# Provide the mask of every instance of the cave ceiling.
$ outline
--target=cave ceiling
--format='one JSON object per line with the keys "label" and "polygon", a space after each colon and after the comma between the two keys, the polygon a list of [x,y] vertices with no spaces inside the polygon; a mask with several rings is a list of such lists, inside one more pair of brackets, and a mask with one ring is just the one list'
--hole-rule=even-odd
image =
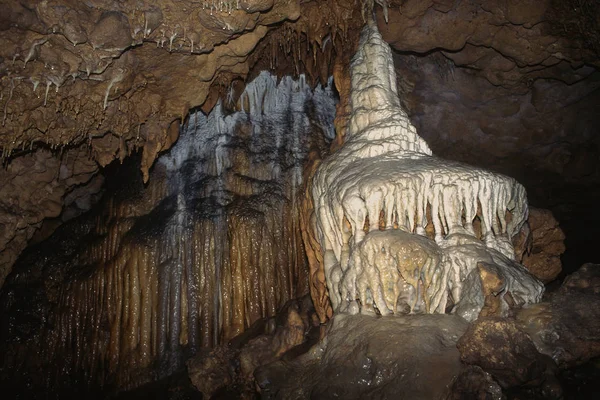
{"label": "cave ceiling", "polygon": [[[210,110],[220,97],[234,104],[247,81],[266,68],[280,75],[305,73],[314,85],[333,75],[342,101],[338,111],[338,133],[343,134],[344,97],[349,87],[349,61],[363,22],[359,0],[120,1],[110,0],[0,1],[0,19],[0,146],[4,168],[0,172],[0,285],[23,248],[46,219],[60,217],[73,204],[84,210],[102,185],[96,172],[117,158],[121,160],[135,152],[142,151],[141,169],[146,180],[156,157],[177,141],[180,125],[192,109]],[[555,182],[555,177],[596,182],[600,173],[597,165],[600,88],[600,15],[598,1],[525,0],[406,0],[388,2],[386,23],[381,7],[377,7],[377,18],[382,35],[395,51],[395,62],[403,104],[415,126],[437,155],[496,169],[529,182]],[[528,187],[531,195],[543,198],[548,191],[537,193]]]}

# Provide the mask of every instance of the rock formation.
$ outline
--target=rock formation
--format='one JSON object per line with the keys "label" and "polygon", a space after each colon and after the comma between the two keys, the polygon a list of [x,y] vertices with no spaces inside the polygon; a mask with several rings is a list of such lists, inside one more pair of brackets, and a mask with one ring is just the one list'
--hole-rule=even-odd
{"label": "rock formation", "polygon": [[307,399],[312,398],[333,399],[337,398],[358,399],[393,398],[432,399],[440,398],[460,367],[460,356],[455,343],[466,330],[466,322],[458,316],[437,315],[402,316],[395,318],[379,319],[373,316],[336,314],[328,328],[327,338],[309,351],[292,362],[279,361],[258,369],[255,374],[263,399]]}
{"label": "rock formation", "polygon": [[[107,0],[89,2],[56,0],[41,2],[3,2],[0,20],[0,103],[0,146],[7,168],[20,157],[40,151],[59,159],[66,149],[75,147],[91,166],[102,166],[142,149],[145,154],[142,169],[147,172],[158,155],[170,147],[177,135],[179,121],[197,106],[209,112],[219,97],[231,91],[237,96],[244,89],[240,79],[256,76],[261,69],[274,69],[279,75],[306,72],[310,80],[325,82],[333,74],[340,94],[349,88],[346,64],[354,49],[362,19],[354,1],[330,0],[320,2],[270,1],[215,2],[170,1],[126,3]],[[465,2],[408,0],[388,4],[389,25],[377,12],[384,39],[392,45],[404,104],[411,120],[438,156],[484,166],[521,178],[536,205],[551,208],[576,245],[587,240],[580,232],[582,216],[593,211],[584,198],[599,198],[595,188],[600,173],[596,164],[598,144],[588,127],[597,126],[598,42],[597,5],[593,2],[519,2],[502,0]],[[1,278],[9,273],[16,258],[41,224],[39,220],[17,213],[5,218],[15,220],[0,226]],[[20,193],[24,204],[35,204],[34,196],[66,207],[59,195],[26,189]],[[586,261],[583,248],[570,254],[576,266]],[[336,125],[342,137],[345,105],[341,103]],[[50,221],[44,228],[47,233],[63,218]],[[59,163],[41,155],[32,157],[48,159],[49,170]],[[24,210],[29,216],[40,211]],[[587,196],[569,196],[576,191]],[[85,174],[88,167],[74,174]],[[561,185],[567,180],[569,191]]]}
{"label": "rock formation", "polygon": [[[357,63],[351,64],[370,1],[340,0],[141,1],[88,0],[0,1],[0,360],[0,390],[18,388],[21,396],[103,397],[151,381],[136,394],[182,398],[168,387],[189,372],[197,389],[216,398],[264,395],[394,397],[401,391],[409,397],[486,398],[583,398],[597,387],[598,334],[596,268],[589,263],[554,293],[552,283],[539,304],[543,283],[561,279],[585,262],[598,261],[600,181],[598,129],[600,125],[600,3],[592,1],[442,0],[379,1],[373,19],[382,35],[366,32]],[[307,301],[288,300],[310,292],[321,327]],[[468,326],[459,316],[472,320],[458,352],[454,345]],[[406,349],[389,358],[389,344]],[[459,315],[398,315],[452,312]],[[550,211],[528,208],[527,201]]]}
{"label": "rock formation", "polygon": [[351,114],[344,144],[320,165],[315,175],[312,190],[316,220],[315,229],[323,254],[323,267],[333,308],[352,313],[365,312],[374,308],[382,315],[397,311],[398,301],[402,302],[407,312],[445,313],[449,293],[454,303],[454,311],[471,321],[477,317],[484,304],[486,279],[473,273],[480,261],[492,264],[499,281],[492,293],[502,301],[495,311],[502,314],[509,308],[539,301],[544,288],[522,266],[512,261],[515,257],[512,241],[527,219],[527,203],[524,188],[513,179],[477,168],[436,158],[423,139],[419,137],[400,105],[390,48],[382,39],[374,22],[370,21],[362,31],[358,52],[351,63]]}
{"label": "rock formation", "polygon": [[[90,387],[127,389],[169,375],[183,367],[185,359],[196,352],[221,344],[240,334],[259,319],[273,316],[288,300],[307,294],[307,269],[299,224],[298,194],[303,185],[302,169],[310,151],[321,152],[333,137],[334,96],[331,85],[310,89],[303,76],[296,80],[287,77],[277,82],[277,78],[265,72],[248,84],[233,112],[227,113],[220,102],[207,117],[200,111],[191,115],[177,144],[159,160],[147,188],[140,182],[134,187],[111,193],[103,202],[104,210],[63,227],[51,240],[25,253],[3,290],[1,301],[5,360],[4,371],[16,368],[21,372],[43,370],[34,380],[33,390],[50,382],[52,389],[62,391],[67,375]],[[31,310],[21,310],[20,302],[32,289],[37,294]],[[36,355],[24,360],[15,356],[26,349],[36,349]]]}

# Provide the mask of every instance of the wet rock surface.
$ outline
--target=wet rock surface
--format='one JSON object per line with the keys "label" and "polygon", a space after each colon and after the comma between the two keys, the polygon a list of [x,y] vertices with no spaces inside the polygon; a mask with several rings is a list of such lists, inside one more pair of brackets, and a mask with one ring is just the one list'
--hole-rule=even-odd
{"label": "wet rock surface", "polygon": [[309,296],[288,302],[281,310],[276,317],[258,321],[244,333],[233,339],[226,345],[217,347],[209,352],[195,356],[187,362],[187,370],[192,383],[206,398],[254,398],[257,394],[253,374],[255,369],[281,359],[292,360],[306,352],[315,344],[319,336],[319,321]]}
{"label": "wet rock surface", "polygon": [[502,389],[492,376],[481,368],[473,365],[467,367],[456,377],[443,398],[447,400],[474,399],[499,400],[503,399]]}
{"label": "wet rock surface", "polygon": [[585,363],[600,356],[600,264],[585,264],[575,273],[567,277],[561,287],[548,301],[525,308],[517,313],[517,319],[522,326],[523,330],[529,334],[539,351],[551,357],[561,369],[571,368]]}
{"label": "wet rock surface", "polygon": [[296,399],[318,398],[322,399],[337,398],[357,399],[383,398],[432,399],[440,396],[461,368],[456,342],[467,328],[467,323],[460,317],[448,315],[434,315],[391,317],[382,317],[336,314],[331,322],[324,341],[293,362],[280,361],[254,371],[263,398]]}
{"label": "wet rock surface", "polygon": [[[287,301],[308,292],[307,270],[299,225],[297,193],[302,184],[302,168],[310,152],[325,151],[331,132],[335,102],[332,91],[321,87],[313,92],[304,80],[279,80],[265,73],[253,82],[244,96],[246,111],[225,113],[221,103],[208,116],[198,112],[190,120],[177,145],[159,161],[148,184],[144,184],[135,161],[128,157],[122,170],[115,164],[102,206],[60,228],[56,234],[25,252],[0,294],[1,339],[0,384],[11,384],[23,391],[55,393],[63,390],[128,390],[151,381],[163,379],[184,367],[187,357],[227,342],[250,327],[255,321],[275,315]],[[264,343],[257,342],[250,354],[262,353],[260,349],[275,346],[275,358],[304,339],[303,320],[293,312],[289,317],[290,331]],[[255,359],[251,354],[241,363],[250,377]]]}
{"label": "wet rock surface", "polygon": [[529,336],[520,330],[515,322],[511,320],[498,318],[483,318],[474,322],[456,344],[461,354],[461,361],[467,364],[476,365],[492,375],[497,382],[505,389],[525,385],[534,386],[549,385],[554,383],[554,372],[555,368],[551,359],[539,353]]}

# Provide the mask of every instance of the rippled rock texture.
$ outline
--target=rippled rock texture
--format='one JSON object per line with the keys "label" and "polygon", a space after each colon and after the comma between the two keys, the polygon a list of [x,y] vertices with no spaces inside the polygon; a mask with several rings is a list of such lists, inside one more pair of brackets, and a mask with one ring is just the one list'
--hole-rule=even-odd
{"label": "rippled rock texture", "polygon": [[[11,191],[0,191],[0,215],[0,237],[0,287],[16,259],[45,219],[54,218],[62,211],[69,212],[70,198],[67,194],[73,190],[58,179],[51,181],[42,170],[58,175],[66,153],[79,158],[73,175],[94,174],[114,160],[122,160],[133,153],[142,152],[141,168],[145,180],[158,155],[171,147],[178,136],[180,122],[200,106],[208,113],[220,98],[232,97],[236,101],[247,83],[264,69],[279,69],[279,76],[307,73],[310,81],[326,84],[335,57],[334,46],[341,52],[348,40],[349,25],[360,24],[360,19],[350,17],[358,11],[354,4],[330,2],[324,5],[314,2],[301,6],[297,0],[189,1],[166,0],[126,2],[110,0],[79,1],[73,0],[19,1],[0,1],[0,118],[0,159],[9,172],[0,171],[0,180]],[[39,166],[27,174],[13,172],[31,163],[33,158]],[[15,194],[13,182],[16,175],[19,181],[16,186],[25,188]],[[37,190],[48,184],[57,190]],[[297,21],[294,25],[281,24],[285,21]],[[10,205],[18,198],[19,208]],[[57,227],[55,219],[50,226]]]}
{"label": "rippled rock texture", "polygon": [[150,183],[145,187],[135,172],[123,175],[121,189],[103,200],[102,208],[62,228],[58,233],[23,256],[2,291],[3,365],[4,379],[16,370],[32,381],[34,389],[81,385],[126,388],[169,375],[183,366],[184,359],[202,349],[211,347],[237,336],[258,319],[271,316],[289,300],[308,292],[307,264],[299,226],[297,193],[302,186],[302,169],[310,151],[320,153],[333,136],[334,96],[330,87],[312,89],[301,79],[284,78],[280,81],[265,72],[250,84],[240,100],[243,111],[226,114],[221,103],[207,116],[200,112],[192,114],[176,146],[159,160]]}

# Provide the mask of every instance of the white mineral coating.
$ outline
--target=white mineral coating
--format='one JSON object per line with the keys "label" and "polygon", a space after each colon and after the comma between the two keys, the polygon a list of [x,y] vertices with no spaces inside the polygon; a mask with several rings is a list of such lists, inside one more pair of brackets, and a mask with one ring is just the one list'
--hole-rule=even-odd
{"label": "white mineral coating", "polygon": [[[494,260],[501,259],[501,267],[513,268],[514,251],[511,241],[527,219],[528,212],[525,188],[512,178],[467,165],[434,157],[425,140],[419,136],[400,105],[391,50],[381,37],[372,19],[363,29],[358,50],[351,64],[352,87],[351,92],[352,115],[344,145],[324,162],[316,172],[312,189],[316,215],[316,233],[324,252],[324,269],[334,309],[355,313],[360,309],[355,300],[360,300],[362,313],[374,304],[382,315],[396,310],[399,298],[396,294],[409,287],[409,293],[400,294],[411,312],[444,312],[448,289],[460,296],[465,279],[476,264],[470,261],[467,275],[459,275],[460,279],[448,279],[449,274],[455,273],[451,265],[436,261],[438,251],[432,246],[450,247],[447,241],[455,235],[464,235],[480,243],[483,252],[490,250]],[[523,285],[525,303],[538,300],[538,285]],[[429,222],[433,227],[435,243],[424,238]],[[398,259],[396,254],[414,254],[415,260],[405,262]],[[453,297],[456,304],[461,297]],[[407,232],[399,234],[395,230]]]}
{"label": "white mineral coating", "polygon": [[[485,294],[483,284],[478,267],[478,263],[485,263],[501,280],[502,284],[493,295],[497,298],[501,307],[499,314],[505,316],[510,307],[518,307],[539,302],[544,292],[544,285],[529,273],[523,266],[494,249],[489,249],[485,244],[471,236],[459,234],[455,234],[448,237],[442,250],[442,266],[448,273],[448,289],[456,303],[452,311],[470,321],[475,320],[484,306]],[[507,303],[507,297],[511,299],[512,304]]]}
{"label": "white mineral coating", "polygon": [[371,231],[361,243],[355,246],[347,270],[344,272],[340,287],[341,297],[337,298],[351,314],[358,310],[356,299],[361,300],[361,312],[377,308],[382,315],[397,313],[399,302],[404,311],[413,312],[421,310],[427,313],[437,312],[444,313],[447,297],[446,283],[448,271],[440,267],[441,252],[438,246],[428,238],[397,230]]}

